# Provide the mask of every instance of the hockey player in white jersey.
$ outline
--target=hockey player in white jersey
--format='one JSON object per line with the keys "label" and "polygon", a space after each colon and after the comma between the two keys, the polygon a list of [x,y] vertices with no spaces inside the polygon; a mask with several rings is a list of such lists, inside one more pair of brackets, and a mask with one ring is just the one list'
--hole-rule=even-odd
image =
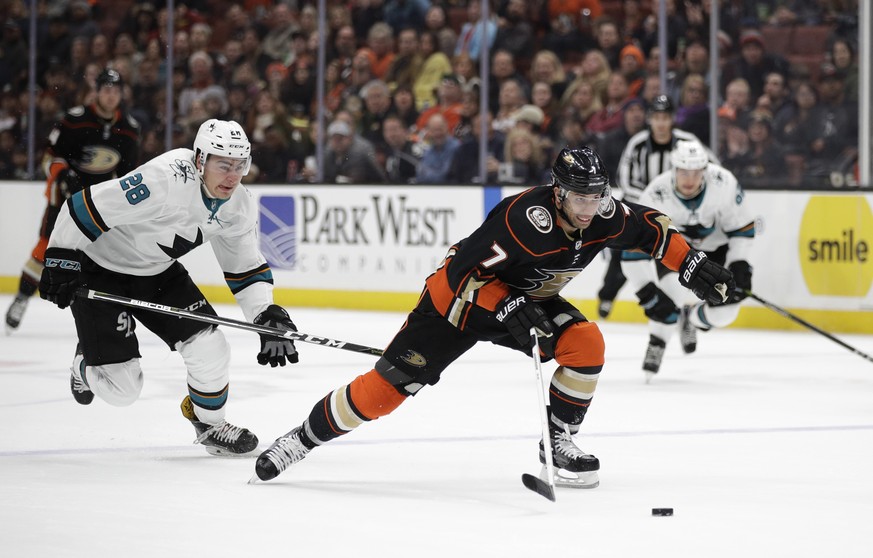
{"label": "hockey player in white jersey", "polygon": [[640,195],[639,203],[655,208],[668,215],[691,247],[704,252],[710,259],[728,267],[734,276],[736,287],[725,302],[716,304],[696,302],[686,306],[685,289],[681,288],[677,274],[640,253],[624,252],[623,268],[649,319],[649,342],[643,364],[648,379],[659,370],[666,345],[678,326],[683,352],[690,353],[696,351],[697,331],[726,326],[735,320],[746,291],[751,289],[752,270],[748,258],[755,231],[754,218],[744,200],[744,193],[736,178],[721,166],[709,162],[707,151],[698,141],[679,140],[671,153],[672,169],[657,176]]}
{"label": "hockey player in white jersey", "polygon": [[[257,205],[251,193],[239,184],[249,170],[251,146],[239,123],[212,119],[202,124],[194,141],[194,149],[174,149],[147,162],[119,178],[99,183],[72,196],[61,212],[46,251],[46,261],[39,287],[41,296],[63,308],[70,304],[80,341],[71,371],[71,389],[77,402],[90,405],[95,395],[114,406],[131,405],[139,396],[144,382],[135,328],[137,321],[159,336],[171,349],[179,352],[187,368],[188,395],[182,401],[182,414],[194,425],[198,441],[213,455],[242,455],[257,449],[258,438],[247,429],[235,426],[225,421],[225,406],[228,397],[230,348],[222,333],[213,325],[76,297],[76,289],[84,287],[212,315],[216,313],[177,259],[201,244],[209,241],[227,282],[248,321],[282,329],[297,330],[286,311],[273,303],[272,271],[257,246]],[[262,336],[258,362],[275,366],[299,361],[292,341]]]}

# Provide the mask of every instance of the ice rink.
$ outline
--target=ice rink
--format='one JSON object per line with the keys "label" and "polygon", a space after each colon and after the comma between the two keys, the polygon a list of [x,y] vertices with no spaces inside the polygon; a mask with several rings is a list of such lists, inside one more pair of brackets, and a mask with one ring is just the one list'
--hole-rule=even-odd
{"label": "ice rink", "polygon": [[[701,334],[697,354],[683,356],[674,338],[659,375],[647,386],[640,368],[647,338],[644,326],[599,322],[607,342],[607,364],[577,444],[601,459],[600,487],[592,490],[559,489],[555,504],[522,487],[521,473],[539,473],[537,449],[540,428],[532,362],[519,353],[480,344],[447,371],[439,385],[430,387],[389,415],[315,451],[272,482],[249,485],[254,458],[220,459],[191,444],[195,432],[178,410],[187,389],[181,359],[144,328],[138,328],[146,380],[140,401],[128,408],[113,408],[99,400],[87,407],[76,405],[69,391],[69,367],[76,341],[70,313],[33,299],[20,330],[10,337],[0,335],[0,429],[0,548],[6,557],[198,556],[525,557],[873,557],[873,364],[815,333],[725,330]],[[256,432],[263,448],[302,420],[321,396],[372,368],[374,357],[299,343],[300,365],[273,369],[256,365],[257,334],[223,328],[233,350],[228,420]],[[402,323],[403,314],[288,309],[301,331],[382,348]],[[873,353],[873,336],[840,336],[866,353]],[[242,318],[237,306],[217,306],[220,315]],[[674,507],[673,517],[652,517],[653,507]],[[4,313],[12,297],[1,295],[0,308]]]}

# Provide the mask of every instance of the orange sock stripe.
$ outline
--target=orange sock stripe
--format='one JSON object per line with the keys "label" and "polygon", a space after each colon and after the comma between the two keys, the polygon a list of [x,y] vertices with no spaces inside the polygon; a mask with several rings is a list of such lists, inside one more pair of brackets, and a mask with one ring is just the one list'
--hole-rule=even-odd
{"label": "orange sock stripe", "polygon": [[356,378],[349,386],[349,398],[355,409],[363,416],[371,420],[387,415],[399,406],[407,398],[400,393],[374,369],[369,372]]}
{"label": "orange sock stripe", "polygon": [[578,407],[583,407],[587,408],[590,404],[590,400],[582,404],[579,400],[569,399],[563,394],[553,389],[549,390],[550,395],[560,400]]}

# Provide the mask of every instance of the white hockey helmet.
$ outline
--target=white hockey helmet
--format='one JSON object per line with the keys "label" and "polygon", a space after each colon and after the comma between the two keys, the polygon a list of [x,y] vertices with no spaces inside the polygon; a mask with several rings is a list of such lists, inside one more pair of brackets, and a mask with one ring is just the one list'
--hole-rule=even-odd
{"label": "white hockey helmet", "polygon": [[709,161],[707,153],[705,149],[700,142],[693,140],[678,140],[675,145],[672,151],[671,156],[672,167],[676,169],[698,170],[705,169]]}
{"label": "white hockey helmet", "polygon": [[208,155],[214,155],[246,160],[246,164],[242,174],[247,176],[251,165],[251,145],[243,129],[237,122],[214,119],[209,119],[201,125],[195,138],[193,146],[195,155],[195,161],[200,162],[198,171],[202,177]]}

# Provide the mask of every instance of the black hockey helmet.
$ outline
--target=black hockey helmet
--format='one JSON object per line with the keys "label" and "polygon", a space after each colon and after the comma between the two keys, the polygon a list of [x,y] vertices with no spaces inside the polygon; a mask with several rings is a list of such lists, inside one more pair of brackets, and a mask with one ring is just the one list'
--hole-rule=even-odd
{"label": "black hockey helmet", "polygon": [[671,114],[674,113],[674,106],[672,102],[668,96],[662,94],[655,97],[652,101],[649,108],[649,113],[660,112],[666,112]]}
{"label": "black hockey helmet", "polygon": [[105,68],[97,77],[95,81],[98,92],[103,86],[111,86],[120,87],[124,84],[122,78],[119,72],[113,69]]}
{"label": "black hockey helmet", "polygon": [[552,168],[553,185],[557,186],[569,192],[574,192],[580,194],[595,194],[605,197],[609,196],[609,177],[605,165],[597,153],[589,147],[585,146],[577,149],[564,148],[559,154]]}

